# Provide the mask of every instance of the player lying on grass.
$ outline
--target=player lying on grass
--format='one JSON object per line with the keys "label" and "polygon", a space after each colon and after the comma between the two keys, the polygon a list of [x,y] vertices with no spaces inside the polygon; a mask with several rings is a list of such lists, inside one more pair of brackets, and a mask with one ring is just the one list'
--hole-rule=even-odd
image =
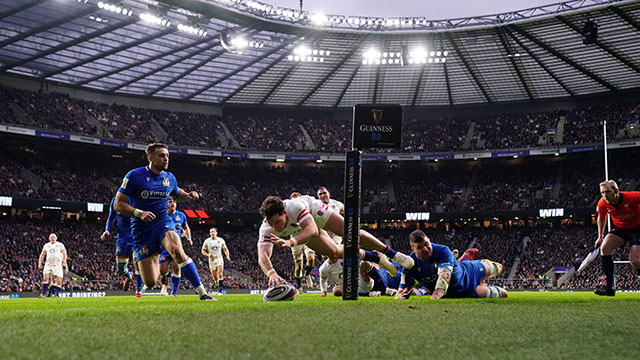
{"label": "player lying on grass", "polygon": [[[272,267],[271,259],[274,244],[287,249],[300,244],[305,244],[321,255],[335,261],[343,258],[343,245],[338,245],[329,237],[327,230],[339,236],[343,235],[344,220],[342,216],[332,211],[326,204],[307,196],[284,200],[274,196],[269,196],[264,201],[260,209],[260,213],[264,220],[259,230],[258,249],[258,260],[262,270],[269,278],[269,287],[285,282]],[[413,259],[407,255],[397,252],[380,241],[367,232],[360,229],[360,243],[363,248],[380,251],[404,267],[409,268],[413,267]],[[361,259],[382,264],[386,268],[391,271],[395,269],[384,256],[379,256],[376,252],[361,250],[360,255]],[[291,239],[286,240],[281,237],[293,236]]]}
{"label": "player lying on grass", "polygon": [[506,290],[497,286],[484,284],[485,280],[499,275],[502,271],[502,264],[488,260],[478,260],[457,262],[451,250],[444,245],[432,244],[424,232],[420,230],[415,230],[410,235],[411,256],[416,264],[410,269],[404,269],[400,286],[395,298],[406,299],[411,296],[413,287],[416,282],[432,291],[431,299],[450,298],[493,298],[508,297]]}
{"label": "player lying on grass", "polygon": [[[391,264],[396,268],[397,274],[392,274],[384,268],[378,268],[376,264],[365,261],[362,261],[360,267],[359,296],[394,296],[398,289],[400,282],[403,269],[400,265],[394,262]],[[342,284],[343,260],[339,260],[333,263],[328,260],[320,267],[321,289],[321,296],[324,297],[327,295],[329,279],[337,284],[333,289],[334,296],[342,296]],[[413,294],[418,296],[427,294],[427,288],[413,289]]]}

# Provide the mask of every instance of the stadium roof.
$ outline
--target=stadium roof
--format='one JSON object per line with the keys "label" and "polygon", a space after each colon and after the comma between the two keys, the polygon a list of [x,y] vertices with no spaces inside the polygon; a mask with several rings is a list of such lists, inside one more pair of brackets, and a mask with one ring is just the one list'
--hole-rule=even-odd
{"label": "stadium roof", "polygon": [[[145,0],[128,0],[99,3],[95,0],[33,0],[0,3],[0,71],[5,73],[26,75],[33,78],[114,93],[221,104],[255,104],[301,106],[350,106],[357,103],[398,103],[410,106],[431,106],[520,101],[616,92],[640,87],[640,2],[616,0],[573,1],[515,12],[462,19],[438,20],[351,18],[329,15],[334,20],[321,28],[312,24],[309,15],[266,8],[264,4],[247,0],[189,1],[167,0],[160,2]],[[246,48],[242,53],[229,50],[229,39],[240,31],[258,46]],[[582,31],[588,19],[598,25],[598,36],[594,44],[584,45]],[[323,56],[312,54],[303,57],[312,61],[295,61],[294,49],[300,45],[329,52]],[[418,48],[423,48],[426,63],[410,64],[408,54]],[[371,48],[378,49],[378,66],[362,56]],[[142,13],[151,13],[159,19],[157,24],[141,19]],[[178,30],[178,25],[201,29],[200,34]],[[430,55],[430,51],[447,51],[446,62],[442,62],[443,55]]]}

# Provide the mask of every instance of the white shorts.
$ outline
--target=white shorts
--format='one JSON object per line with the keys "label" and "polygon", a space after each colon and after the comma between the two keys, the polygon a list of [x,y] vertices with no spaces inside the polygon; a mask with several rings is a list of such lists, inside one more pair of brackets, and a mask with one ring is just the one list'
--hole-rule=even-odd
{"label": "white shorts", "polygon": [[213,259],[209,258],[209,264],[210,268],[212,271],[216,269],[217,269],[218,266],[223,266],[224,268],[224,259],[221,257],[217,258],[215,258]]}
{"label": "white shorts", "polygon": [[371,291],[374,285],[374,281],[375,280],[371,279],[367,282],[365,282],[361,277],[359,280],[359,292],[362,292],[367,293]]}
{"label": "white shorts", "polygon": [[305,256],[315,255],[315,251],[304,244],[300,244],[302,245],[297,245],[291,248],[291,249],[294,259],[299,260],[297,259],[302,259],[303,252]]}
{"label": "white shorts", "polygon": [[43,272],[43,274],[51,274],[54,276],[61,278],[64,276],[63,269],[62,265],[54,266],[47,265],[45,264]]}
{"label": "white shorts", "polygon": [[313,201],[310,206],[310,211],[318,228],[323,229],[327,221],[333,212],[334,211],[325,204],[320,201]]}

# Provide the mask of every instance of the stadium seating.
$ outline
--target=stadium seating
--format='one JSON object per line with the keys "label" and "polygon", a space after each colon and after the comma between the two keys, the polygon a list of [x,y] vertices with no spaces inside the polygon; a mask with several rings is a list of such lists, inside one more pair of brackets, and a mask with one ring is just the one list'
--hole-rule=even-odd
{"label": "stadium seating", "polygon": [[[76,99],[61,93],[41,91],[37,92],[0,86],[0,115],[3,123],[24,125],[69,133],[100,136],[100,130],[90,118],[95,119],[106,131],[103,137],[116,140],[140,142],[161,141],[180,146],[271,152],[341,153],[350,148],[351,124],[349,120],[333,119],[321,114],[315,116],[301,115],[294,111],[287,115],[235,115],[231,112],[223,119],[214,115],[148,109]],[[409,117],[405,119],[402,152],[422,153],[531,148],[550,146],[602,143],[602,121],[607,120],[609,140],[623,140],[640,137],[632,128],[640,117],[637,103],[612,103],[607,105],[594,105],[588,108],[534,113],[437,119]],[[563,122],[562,141],[556,143],[555,135]],[[220,123],[227,124],[229,135]]]}

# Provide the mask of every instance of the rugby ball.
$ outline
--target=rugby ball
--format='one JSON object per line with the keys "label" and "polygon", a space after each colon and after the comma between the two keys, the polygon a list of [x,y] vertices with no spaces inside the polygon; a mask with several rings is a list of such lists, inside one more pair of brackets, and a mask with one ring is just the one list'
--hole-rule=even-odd
{"label": "rugby ball", "polygon": [[265,292],[263,296],[263,301],[271,302],[272,301],[277,301],[292,300],[297,293],[296,288],[291,284],[287,283],[283,283],[274,287],[268,288]]}

